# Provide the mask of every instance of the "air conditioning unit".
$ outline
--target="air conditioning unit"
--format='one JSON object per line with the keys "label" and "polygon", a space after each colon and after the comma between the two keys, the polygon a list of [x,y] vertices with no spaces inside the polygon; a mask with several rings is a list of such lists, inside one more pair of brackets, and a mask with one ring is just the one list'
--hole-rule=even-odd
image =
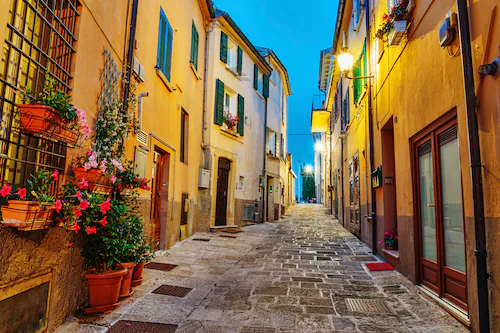
{"label": "air conditioning unit", "polygon": [[141,130],[142,131],[137,132],[136,137],[138,141],[139,142],[145,146],[148,147],[148,134],[145,132]]}
{"label": "air conditioning unit", "polygon": [[138,57],[134,57],[133,62],[133,70],[138,79],[142,82],[144,82],[146,77],[145,71],[144,67],[140,64],[137,58]]}
{"label": "air conditioning unit", "polygon": [[206,169],[199,169],[199,176],[198,187],[201,188],[205,188],[205,189],[209,188],[210,182],[210,170]]}

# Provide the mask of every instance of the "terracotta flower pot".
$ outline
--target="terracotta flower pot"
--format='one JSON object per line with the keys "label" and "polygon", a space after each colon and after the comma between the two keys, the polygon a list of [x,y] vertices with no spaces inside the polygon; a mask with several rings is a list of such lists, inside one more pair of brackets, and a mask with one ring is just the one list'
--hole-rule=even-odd
{"label": "terracotta flower pot", "polygon": [[129,296],[133,294],[133,291],[131,287],[132,280],[134,267],[136,266],[136,263],[121,263],[119,266],[122,268],[127,269],[127,273],[125,274],[121,283],[120,295],[119,296],[120,298],[124,298]]}
{"label": "terracotta flower pot", "polygon": [[143,279],[142,278],[143,271],[145,264],[144,262],[141,262],[134,267],[132,281],[131,285],[134,287],[139,286],[142,282]]}
{"label": "terracotta flower pot", "polygon": [[90,298],[90,308],[85,309],[85,313],[98,313],[113,310],[119,305],[118,301],[119,297],[122,279],[128,273],[128,269],[120,269],[122,270],[105,273],[86,273],[84,276],[87,280],[89,288]]}
{"label": "terracotta flower pot", "polygon": [[75,184],[78,185],[84,178],[88,183],[88,188],[89,190],[105,194],[111,193],[112,189],[110,185],[111,181],[106,175],[106,174],[97,169],[92,169],[86,170],[83,168],[73,168],[74,175],[75,179]]}
{"label": "terracotta flower pot", "polygon": [[58,111],[48,106],[40,104],[19,104],[20,118],[20,125],[22,132],[29,133],[43,134],[47,137],[75,145],[79,137],[79,133],[73,129],[71,127],[66,119],[61,118]]}
{"label": "terracotta flower pot", "polygon": [[35,230],[47,228],[51,224],[54,211],[53,206],[48,206],[42,207],[39,202],[33,201],[9,200],[7,206],[1,206],[2,216],[2,223],[7,226],[18,228],[20,230]]}

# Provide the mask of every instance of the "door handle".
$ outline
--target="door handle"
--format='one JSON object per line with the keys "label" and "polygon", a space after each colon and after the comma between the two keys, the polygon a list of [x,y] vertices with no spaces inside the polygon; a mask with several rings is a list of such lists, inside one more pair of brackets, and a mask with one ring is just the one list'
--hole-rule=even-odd
{"label": "door handle", "polygon": [[426,206],[431,207],[436,207],[436,204],[429,204]]}

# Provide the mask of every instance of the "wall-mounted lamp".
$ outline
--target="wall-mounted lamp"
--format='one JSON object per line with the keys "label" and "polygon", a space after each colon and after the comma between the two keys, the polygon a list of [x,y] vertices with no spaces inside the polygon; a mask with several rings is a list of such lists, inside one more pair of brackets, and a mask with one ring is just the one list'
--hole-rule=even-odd
{"label": "wall-mounted lamp", "polygon": [[343,47],[341,52],[337,57],[337,58],[341,72],[344,77],[348,79],[356,79],[373,78],[373,76],[367,76],[349,77],[348,74],[352,71],[353,65],[353,55],[352,55],[347,47]]}
{"label": "wall-mounted lamp", "polygon": [[478,71],[479,75],[482,77],[489,75],[493,76],[494,80],[495,79],[500,75],[500,58],[495,58],[492,63],[479,66]]}
{"label": "wall-mounted lamp", "polygon": [[313,167],[310,165],[306,165],[304,169],[305,173],[308,173],[309,174],[313,172]]}
{"label": "wall-mounted lamp", "polygon": [[315,143],[315,151],[320,152],[324,151],[325,147],[325,143],[324,143],[320,141],[319,141]]}

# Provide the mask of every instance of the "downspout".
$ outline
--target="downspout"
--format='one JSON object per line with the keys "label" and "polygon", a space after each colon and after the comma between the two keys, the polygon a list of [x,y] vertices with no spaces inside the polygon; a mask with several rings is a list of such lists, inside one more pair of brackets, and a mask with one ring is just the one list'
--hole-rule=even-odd
{"label": "downspout", "polygon": [[457,0],[460,42],[461,43],[464,83],[464,89],[466,106],[469,148],[471,168],[471,176],[473,200],[475,237],[476,247],[475,251],[477,276],[478,299],[479,321],[479,333],[490,333],[490,327],[488,289],[488,281],[486,239],[484,211],[481,156],[477,114],[476,113],[476,99],[474,81],[474,72],[472,58],[470,31],[467,3],[467,0]]}
{"label": "downspout", "polygon": [[212,21],[207,25],[208,27],[205,38],[205,52],[204,67],[205,65],[204,72],[204,83],[203,102],[202,125],[202,149],[205,150],[206,146],[205,134],[207,129],[206,125],[207,125],[206,117],[207,113],[207,107],[208,79],[207,81],[208,73],[208,62],[209,58],[208,54],[209,50],[209,40],[210,34],[213,30],[211,24],[215,23],[215,19],[212,23]]}
{"label": "downspout", "polygon": [[333,203],[334,205],[333,194],[333,165],[332,161],[333,145],[333,134],[334,124],[333,122],[334,120],[332,116],[334,115],[330,110],[330,137],[329,156],[330,176],[330,188],[329,186],[330,191],[328,191],[330,196],[330,213],[332,216],[334,212]]}
{"label": "downspout", "polygon": [[137,18],[138,4],[139,0],[133,0],[132,9],[131,21],[130,26],[130,32],[128,46],[127,60],[126,71],[126,75],[124,91],[124,105],[126,106],[128,102],[129,93],[130,89],[131,77],[132,68],[133,54],[135,39],[137,22]]}
{"label": "downspout", "polygon": [[[377,231],[376,192],[371,181],[371,174],[375,171],[374,152],[374,138],[373,119],[372,98],[371,79],[368,79],[367,95],[368,101],[369,143],[370,165],[371,204],[372,240],[372,253],[377,254]],[[365,1],[365,12],[366,34],[366,53],[367,51],[366,59],[371,59],[371,41],[370,18],[370,14],[369,1]],[[367,61],[368,73],[371,73],[371,62]]]}
{"label": "downspout", "polygon": [[[341,205],[342,225],[345,226],[345,218],[344,213],[345,215],[344,198],[344,138],[342,132],[344,132],[343,126],[343,122],[346,120],[342,118],[341,121],[341,132],[340,136],[341,142],[341,197],[340,195]],[[343,92],[342,77],[340,77],[340,94],[341,106],[343,109],[343,103],[342,105],[343,97]],[[342,110],[341,111],[341,115],[343,115]]]}
{"label": "downspout", "polygon": [[268,138],[267,133],[267,126],[268,104],[268,99],[269,98],[265,97],[265,101],[264,122],[264,134],[263,159],[263,163],[262,178],[263,176],[262,185],[262,223],[264,223],[266,218],[265,215],[267,215],[266,208],[267,185],[266,171],[267,149],[267,142]]}

